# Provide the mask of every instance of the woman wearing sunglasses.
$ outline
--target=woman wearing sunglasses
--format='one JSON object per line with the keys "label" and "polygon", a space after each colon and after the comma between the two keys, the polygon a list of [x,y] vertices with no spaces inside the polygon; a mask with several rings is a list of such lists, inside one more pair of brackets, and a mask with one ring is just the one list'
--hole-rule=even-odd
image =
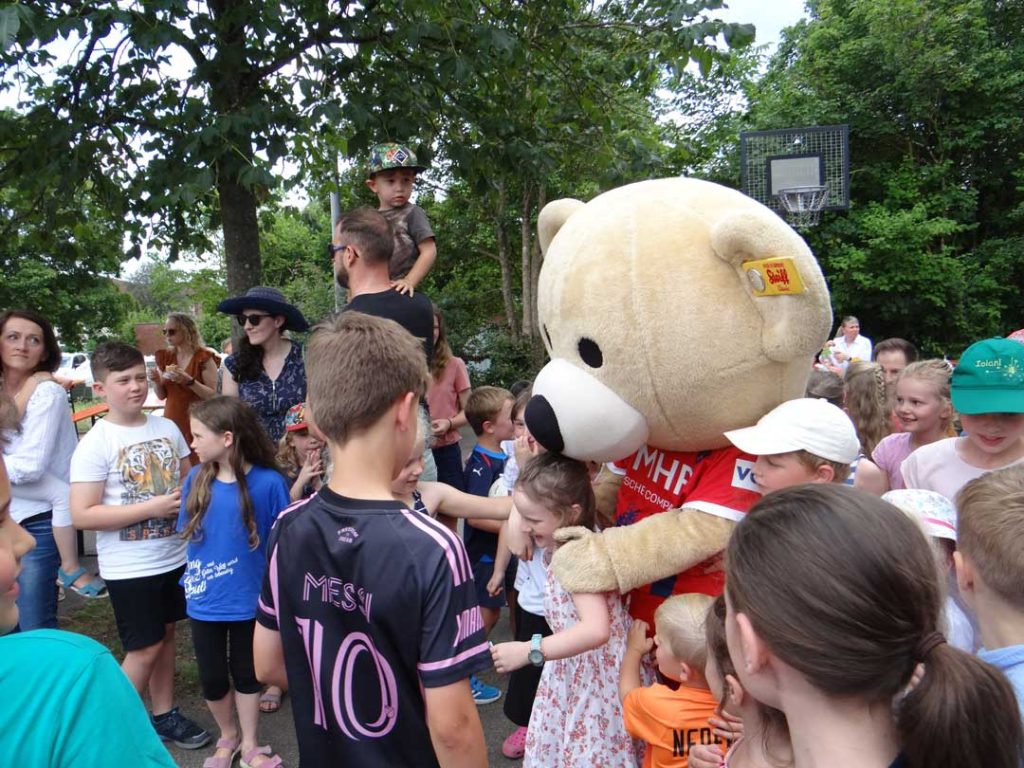
{"label": "woman wearing sunglasses", "polygon": [[[165,401],[164,416],[176,424],[190,446],[192,439],[189,422],[189,411],[192,403],[216,396],[216,383],[219,358],[211,351],[204,347],[195,323],[191,317],[183,313],[174,312],[168,315],[162,330],[167,347],[156,352],[156,368],[148,371],[157,396]],[[193,464],[197,462],[197,458],[193,452],[192,458]]]}
{"label": "woman wearing sunglasses", "polygon": [[283,334],[288,330],[302,332],[308,330],[308,323],[298,309],[289,303],[278,290],[267,287],[253,287],[241,296],[228,299],[218,305],[218,311],[234,315],[244,333],[237,352],[226,359],[222,383],[222,394],[239,397],[255,410],[269,437],[276,443],[284,434],[285,416],[291,407],[306,400],[306,379],[301,347]]}

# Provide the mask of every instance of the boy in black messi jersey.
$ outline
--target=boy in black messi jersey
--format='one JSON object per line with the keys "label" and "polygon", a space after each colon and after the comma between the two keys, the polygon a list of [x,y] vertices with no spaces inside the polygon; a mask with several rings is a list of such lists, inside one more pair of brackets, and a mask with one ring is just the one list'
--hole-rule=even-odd
{"label": "boy in black messi jersey", "polygon": [[254,648],[257,676],[266,683],[289,685],[302,768],[342,765],[485,766],[487,761],[482,729],[468,681],[471,674],[490,667],[491,661],[468,558],[459,538],[447,528],[393,500],[389,485],[405,463],[417,434],[417,404],[427,385],[428,375],[421,344],[395,322],[350,311],[314,329],[307,351],[308,402],[313,422],[327,438],[334,468],[328,484],[312,500],[282,512],[268,542],[269,564],[259,604]]}

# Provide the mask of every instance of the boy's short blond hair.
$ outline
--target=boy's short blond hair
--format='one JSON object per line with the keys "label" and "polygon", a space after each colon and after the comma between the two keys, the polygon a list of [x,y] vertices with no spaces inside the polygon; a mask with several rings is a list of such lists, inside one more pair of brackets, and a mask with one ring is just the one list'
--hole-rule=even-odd
{"label": "boy's short blond hair", "polygon": [[985,584],[1003,600],[1019,610],[1024,610],[1024,465],[1016,465],[988,473],[969,482],[961,489],[956,498],[958,513],[958,547],[969,560]]}
{"label": "boy's short blond hair", "polygon": [[472,390],[466,404],[464,411],[467,420],[477,436],[484,434],[484,421],[494,421],[506,403],[514,400],[511,392],[502,388],[490,386],[481,386]]}
{"label": "boy's short blond hair", "polygon": [[827,465],[833,468],[834,474],[831,483],[844,484],[849,477],[851,472],[851,466],[847,463],[829,460],[813,454],[805,450],[799,450],[792,453],[799,462],[813,471],[823,465]]}
{"label": "boy's short blond hair", "polygon": [[331,443],[343,444],[355,433],[373,425],[397,399],[410,392],[419,397],[425,393],[429,379],[422,343],[394,321],[357,312],[345,312],[316,326],[309,339],[306,357],[308,401],[316,426]]}
{"label": "boy's short blond hair", "polygon": [[664,601],[656,610],[654,615],[655,629],[660,641],[666,644],[672,656],[696,669],[702,675],[706,660],[707,647],[705,629],[705,621],[713,599],[704,594],[685,594],[671,597]]}

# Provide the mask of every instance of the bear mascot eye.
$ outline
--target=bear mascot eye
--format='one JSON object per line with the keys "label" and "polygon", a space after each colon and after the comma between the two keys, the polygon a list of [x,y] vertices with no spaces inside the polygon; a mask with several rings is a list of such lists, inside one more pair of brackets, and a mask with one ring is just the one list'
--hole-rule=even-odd
{"label": "bear mascot eye", "polygon": [[578,351],[582,361],[590,367],[595,369],[600,368],[603,364],[603,355],[598,344],[589,338],[583,337],[578,343]]}

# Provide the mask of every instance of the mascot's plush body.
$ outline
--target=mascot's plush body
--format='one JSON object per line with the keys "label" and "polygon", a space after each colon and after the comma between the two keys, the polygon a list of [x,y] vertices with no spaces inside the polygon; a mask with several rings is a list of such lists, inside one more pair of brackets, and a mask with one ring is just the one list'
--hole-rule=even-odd
{"label": "mascot's plush body", "polygon": [[722,575],[716,561],[736,523],[759,496],[752,472],[754,459],[730,446],[723,432],[751,425],[780,402],[802,396],[813,356],[827,340],[832,321],[829,297],[820,269],[805,242],[772,211],[736,191],[696,179],[676,178],[641,182],[604,193],[587,204],[573,200],[557,200],[543,209],[538,227],[545,256],[539,283],[538,303],[542,334],[552,361],[538,374],[526,416],[530,430],[543,446],[577,458],[616,463],[621,475],[601,479],[618,487],[615,515],[617,526],[597,535],[577,529],[555,555],[552,568],[568,591],[633,591],[631,613],[650,622],[654,608],[670,595],[686,592],[721,593]]}

